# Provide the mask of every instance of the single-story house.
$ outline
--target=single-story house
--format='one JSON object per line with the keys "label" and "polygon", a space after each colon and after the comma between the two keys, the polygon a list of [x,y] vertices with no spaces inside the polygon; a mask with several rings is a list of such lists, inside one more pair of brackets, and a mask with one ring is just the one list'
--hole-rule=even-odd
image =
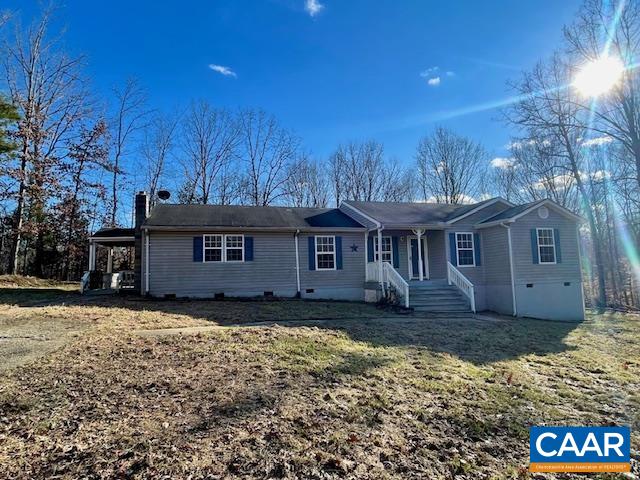
{"label": "single-story house", "polygon": [[[514,205],[500,197],[469,205],[345,201],[337,208],[309,208],[158,204],[149,213],[147,195],[142,191],[136,197],[133,236],[127,229],[127,241],[135,248],[134,285],[144,296],[167,297],[273,296],[368,301],[392,295],[406,306],[433,312],[456,314],[462,312],[489,310],[504,314],[559,320],[583,320],[584,307],[578,234],[579,216],[548,199],[522,205]],[[93,235],[90,271],[95,268],[95,246],[121,243],[107,229]]]}

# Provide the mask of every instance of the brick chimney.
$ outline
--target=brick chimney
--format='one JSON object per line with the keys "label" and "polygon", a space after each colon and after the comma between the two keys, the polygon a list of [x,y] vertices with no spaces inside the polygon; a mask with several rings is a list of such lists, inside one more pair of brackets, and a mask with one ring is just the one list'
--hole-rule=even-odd
{"label": "brick chimney", "polygon": [[142,191],[136,194],[135,199],[135,219],[134,234],[135,242],[134,265],[134,271],[135,289],[142,294],[142,277],[143,273],[142,266],[142,260],[143,244],[141,227],[149,213],[149,198],[146,192]]}

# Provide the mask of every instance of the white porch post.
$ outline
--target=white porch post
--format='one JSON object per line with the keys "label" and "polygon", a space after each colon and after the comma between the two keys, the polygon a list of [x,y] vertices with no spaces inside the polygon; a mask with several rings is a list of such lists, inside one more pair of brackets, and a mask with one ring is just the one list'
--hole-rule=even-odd
{"label": "white porch post", "polygon": [[422,245],[421,238],[424,232],[424,229],[415,229],[412,231],[416,234],[417,240],[418,259],[419,281],[423,281],[424,277],[422,253]]}
{"label": "white porch post", "polygon": [[95,270],[96,258],[96,245],[94,242],[90,242],[89,261],[89,268],[90,272]]}
{"label": "white porch post", "polygon": [[[383,295],[385,295],[385,290],[383,278],[383,265],[381,252],[382,244],[382,230],[380,227],[377,232],[378,244],[378,264],[379,278],[382,291]],[[374,249],[374,256],[375,254],[375,247]]]}
{"label": "white porch post", "polygon": [[367,277],[368,265],[368,237],[369,233],[367,230],[364,235],[364,242],[365,270],[365,282],[369,280]]}
{"label": "white porch post", "polygon": [[107,273],[112,273],[113,271],[113,249],[111,246],[108,250],[107,265]]}

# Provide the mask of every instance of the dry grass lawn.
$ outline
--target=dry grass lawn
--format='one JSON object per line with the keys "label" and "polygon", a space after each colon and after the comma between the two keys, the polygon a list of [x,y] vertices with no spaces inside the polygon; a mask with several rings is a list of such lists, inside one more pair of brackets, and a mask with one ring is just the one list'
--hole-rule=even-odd
{"label": "dry grass lawn", "polygon": [[[0,360],[14,362],[0,374],[0,478],[359,478],[512,479],[527,478],[529,424],[624,424],[632,426],[634,469],[638,473],[640,438],[640,317],[629,315],[594,316],[581,325],[527,320],[484,321],[423,319],[412,317],[383,318],[386,313],[366,305],[329,302],[179,302],[98,297],[87,299],[59,286],[11,286],[0,290]],[[221,327],[196,334],[140,335],[139,330],[217,325]],[[29,356],[2,346],[28,335],[47,337],[31,340]],[[264,320],[279,321],[280,325],[227,326]],[[41,350],[37,345],[55,342]]]}

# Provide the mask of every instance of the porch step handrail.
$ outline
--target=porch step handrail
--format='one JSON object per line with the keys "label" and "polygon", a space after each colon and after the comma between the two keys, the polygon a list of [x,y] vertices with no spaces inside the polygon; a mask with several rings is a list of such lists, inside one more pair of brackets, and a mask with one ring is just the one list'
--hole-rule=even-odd
{"label": "porch step handrail", "polygon": [[383,281],[387,286],[393,286],[397,291],[402,292],[404,299],[405,308],[409,308],[409,285],[403,277],[394,269],[392,265],[387,262],[383,262]]}
{"label": "porch step handrail", "polygon": [[449,285],[456,285],[459,290],[469,299],[472,312],[476,313],[474,284],[464,276],[458,269],[449,262],[447,262],[447,276]]}

